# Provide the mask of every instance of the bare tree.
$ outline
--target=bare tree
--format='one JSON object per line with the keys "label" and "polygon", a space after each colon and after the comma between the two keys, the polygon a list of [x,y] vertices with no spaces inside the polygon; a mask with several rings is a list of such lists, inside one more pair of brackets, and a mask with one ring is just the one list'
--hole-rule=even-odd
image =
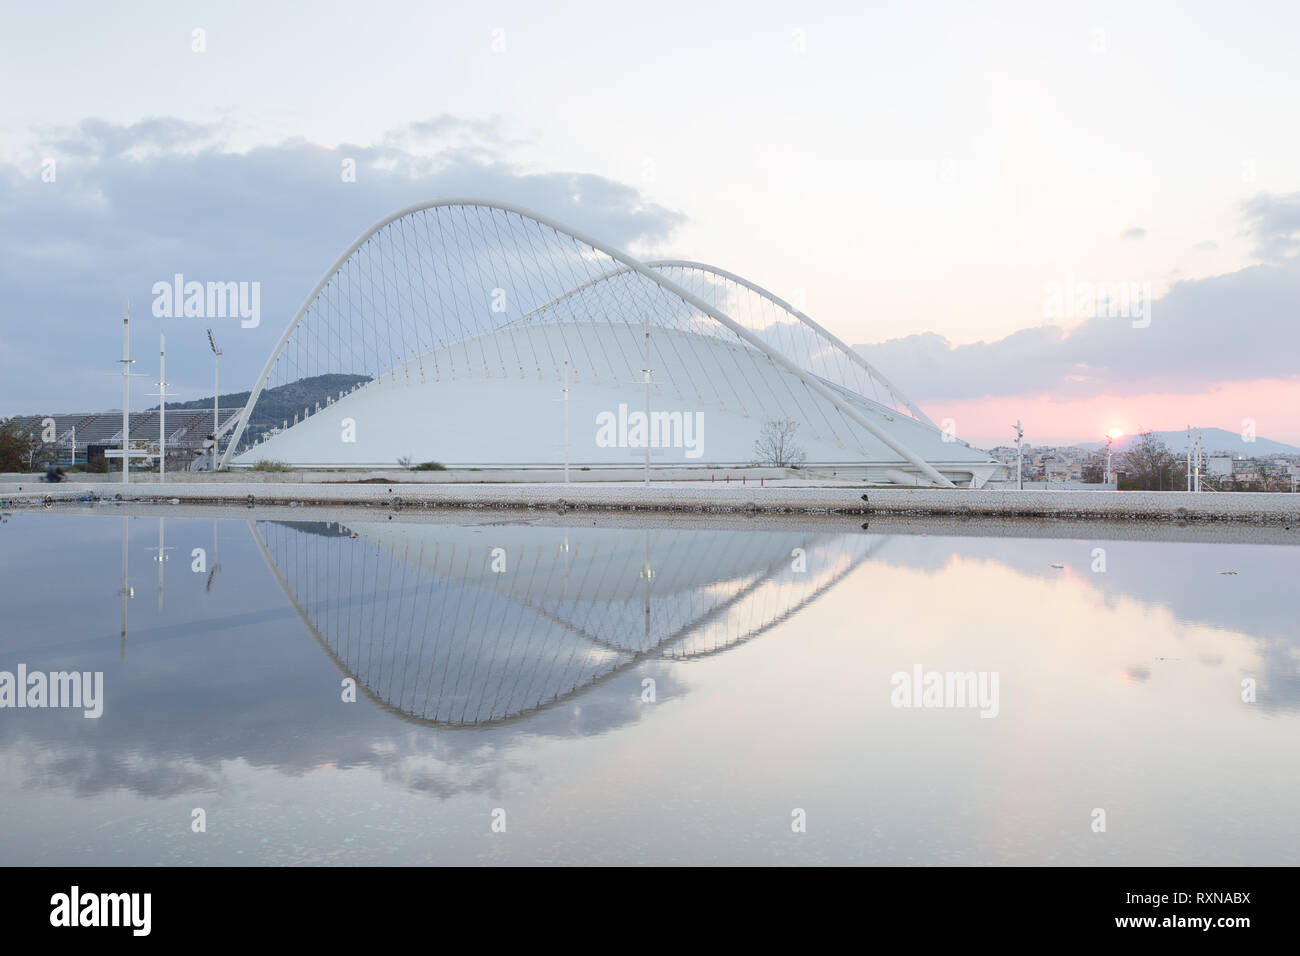
{"label": "bare tree", "polygon": [[1149,431],[1140,434],[1130,448],[1120,456],[1120,467],[1123,472],[1123,479],[1120,485],[1124,490],[1178,490],[1185,486],[1186,471],[1181,459],[1177,458],[1163,442]]}
{"label": "bare tree", "polygon": [[754,444],[754,450],[760,464],[779,467],[796,467],[806,461],[806,454],[794,439],[799,424],[791,420],[768,420],[762,427],[758,438]]}
{"label": "bare tree", "polygon": [[22,427],[12,419],[0,420],[0,472],[23,472],[31,468],[37,451],[42,450],[44,446],[35,430]]}

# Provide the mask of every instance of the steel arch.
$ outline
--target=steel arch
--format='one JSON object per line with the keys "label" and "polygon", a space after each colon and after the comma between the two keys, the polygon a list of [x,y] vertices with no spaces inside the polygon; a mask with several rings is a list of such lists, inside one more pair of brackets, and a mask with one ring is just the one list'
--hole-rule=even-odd
{"label": "steel arch", "polygon": [[551,229],[608,256],[631,271],[641,275],[722,325],[799,380],[809,389],[830,403],[847,418],[862,427],[940,487],[954,488],[953,484],[928,462],[837,394],[818,377],[798,366],[739,323],[645,264],[620,250],[545,216],[511,203],[484,199],[461,198],[432,200],[407,206],[381,219],[359,235],[320,278],[288,324],[268,359],[242,411],[218,467],[226,467],[245,429],[254,406],[277,360],[300,323],[329,281],[364,243],[389,225],[417,212],[447,207],[489,208],[515,215]]}

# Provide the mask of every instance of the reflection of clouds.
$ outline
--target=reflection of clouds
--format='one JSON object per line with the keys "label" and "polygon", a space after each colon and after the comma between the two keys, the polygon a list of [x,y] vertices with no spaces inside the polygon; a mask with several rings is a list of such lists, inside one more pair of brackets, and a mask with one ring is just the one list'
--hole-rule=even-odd
{"label": "reflection of clouds", "polygon": [[207,766],[196,758],[157,757],[144,754],[135,749],[90,748],[42,742],[26,737],[10,742],[3,751],[6,778],[21,779],[26,788],[65,788],[80,798],[118,789],[125,789],[143,796],[164,798],[184,793],[217,790],[223,780],[219,767]]}
{"label": "reflection of clouds", "polygon": [[[1260,665],[1259,669],[1256,705],[1268,712],[1279,712],[1300,710],[1300,649],[1296,647],[1295,639],[1269,638],[1259,642]],[[1257,675],[1248,668],[1241,676],[1248,677]]]}
{"label": "reflection of clouds", "polygon": [[[570,739],[602,735],[633,725],[654,709],[640,700],[642,678],[654,677],[659,706],[686,695],[685,673],[674,660],[724,652],[786,620],[830,632],[844,619],[857,619],[864,643],[843,649],[850,659],[889,635],[908,635],[910,660],[948,661],[958,669],[1003,669],[1007,706],[1023,704],[1011,680],[1019,667],[1031,676],[1045,720],[1059,713],[1076,671],[1085,679],[1093,667],[1126,693],[1239,703],[1239,678],[1258,679],[1257,709],[1264,713],[1300,710],[1300,667],[1283,585],[1295,548],[1233,546],[1234,578],[1215,576],[1217,546],[1107,541],[1109,573],[1087,571],[1091,541],[861,534],[791,530],[646,529],[500,526],[394,525],[351,538],[351,531],[308,521],[267,529],[268,552],[307,621],[286,600],[242,520],[222,538],[223,596],[202,606],[202,577],[186,599],[182,575],[169,577],[167,614],[140,620],[126,665],[119,665],[115,615],[88,623],[85,604],[42,608],[39,619],[66,641],[49,643],[50,659],[37,657],[36,635],[0,634],[4,655],[48,671],[55,660],[106,671],[107,712],[98,722],[51,712],[7,712],[0,722],[0,764],[12,785],[91,796],[119,789],[154,798],[222,789],[233,761],[299,778],[322,766],[372,769],[394,785],[439,797],[499,790],[504,779],[539,773],[519,760],[521,737]],[[79,531],[88,518],[42,518],[12,530],[56,542],[12,571],[16,599],[33,593],[54,563],[115,601],[118,524],[108,521],[103,539]],[[353,672],[372,681],[373,704],[339,702],[339,679]],[[506,547],[512,575],[492,575],[486,557],[492,546]],[[412,723],[429,713],[480,718],[479,726]],[[211,534],[208,522],[179,520],[176,537]],[[810,574],[796,575],[790,561],[794,547],[806,548]],[[496,724],[481,719],[504,701],[516,715]],[[1274,593],[1240,602],[1241,583]],[[442,626],[420,616],[445,604]],[[1198,566],[1211,568],[1207,587],[1196,587]],[[50,527],[87,543],[73,550]],[[404,710],[426,699],[445,710]],[[321,645],[304,638],[305,625],[319,630]],[[109,632],[111,640],[87,637],[87,627]],[[350,598],[352,617],[331,608]],[[1073,569],[1068,576],[1048,567],[1054,560]],[[613,661],[603,672],[586,662]],[[815,666],[841,667],[834,657]]]}
{"label": "reflection of clouds", "polygon": [[401,735],[376,744],[374,757],[368,762],[379,771],[383,779],[406,790],[445,799],[463,793],[500,791],[503,778],[512,773],[525,773],[527,767],[493,745],[476,746],[463,751],[443,740],[410,729]]}
{"label": "reflection of clouds", "polygon": [[[1137,603],[1153,612],[1164,611],[1190,632],[1203,630],[1242,635],[1258,656],[1259,706],[1265,710],[1300,711],[1300,638],[1296,632],[1294,602],[1280,597],[1292,593],[1300,564],[1300,548],[1285,545],[1096,539],[1082,537],[1090,525],[1080,522],[1078,539],[986,538],[892,535],[888,552],[878,557],[881,564],[925,570],[939,577],[959,564],[984,563],[1014,570],[1020,580],[1008,590],[1013,592],[1053,579],[1087,591],[1090,600],[1122,618],[1126,606]],[[1107,550],[1107,572],[1091,572],[1092,548],[1100,546]],[[1223,654],[1212,652],[1194,658],[1207,667],[1224,664]],[[1216,572],[1227,565],[1238,570],[1237,576],[1221,576]],[[1065,563],[1065,572],[1051,568],[1050,563]]]}
{"label": "reflection of clouds", "polygon": [[[208,619],[172,598],[166,612],[132,631],[130,667],[117,661],[117,642],[85,637],[85,618],[67,621],[67,639],[49,652],[107,672],[108,708],[101,721],[72,720],[63,714],[26,712],[0,722],[0,759],[12,766],[8,778],[31,788],[62,788],[83,797],[121,789],[157,799],[219,789],[226,778],[224,763],[238,761],[297,777],[328,765],[341,770],[368,766],[399,785],[437,795],[489,791],[511,772],[509,754],[517,736],[569,738],[604,734],[642,719],[642,678],[654,677],[659,706],[687,693],[672,659],[722,651],[779,622],[837,582],[879,539],[855,533],[678,530],[667,536],[639,529],[471,528],[443,525],[370,529],[355,538],[351,528],[319,522],[275,523],[281,549],[272,576],[241,521],[239,540],[222,540],[223,582],[230,596],[269,588],[270,602],[217,600]],[[370,681],[370,706],[340,702],[337,667]],[[511,576],[488,571],[487,549],[499,541],[510,549]],[[285,614],[275,577],[300,589]],[[808,571],[791,572],[791,550],[805,548]],[[449,717],[437,733],[405,721]],[[503,704],[510,721],[494,725],[482,717]],[[301,638],[304,625],[315,631],[325,655]],[[442,709],[414,710],[415,700],[432,700]],[[111,534],[102,544],[117,551]]]}
{"label": "reflection of clouds", "polygon": [[[222,765],[235,761],[272,768],[289,777],[305,776],[327,766],[340,770],[372,767],[386,780],[439,797],[469,792],[493,792],[507,774],[527,774],[529,767],[511,761],[510,747],[519,732],[535,737],[564,738],[602,735],[641,719],[646,707],[639,699],[642,677],[654,677],[659,705],[687,693],[670,664],[647,661],[613,681],[596,686],[579,700],[535,713],[524,722],[439,733],[403,721],[395,725],[392,713],[353,705],[309,707],[314,734],[267,736],[265,715],[257,715],[242,703],[226,711],[220,690],[203,700],[204,708],[174,713],[167,722],[100,720],[95,737],[64,734],[68,727],[49,720],[27,721],[21,730],[0,722],[0,764],[5,778],[30,789],[59,788],[84,798],[123,789],[155,799],[220,790],[227,778]],[[126,710],[152,712],[150,698],[121,693],[119,699]]]}

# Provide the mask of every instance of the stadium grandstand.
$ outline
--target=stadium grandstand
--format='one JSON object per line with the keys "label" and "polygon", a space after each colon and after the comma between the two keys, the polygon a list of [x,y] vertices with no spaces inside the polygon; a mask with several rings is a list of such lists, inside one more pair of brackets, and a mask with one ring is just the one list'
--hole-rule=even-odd
{"label": "stadium grandstand", "polygon": [[[108,449],[120,449],[122,445],[122,412],[118,410],[86,413],[15,416],[9,420],[19,427],[36,435],[43,435],[52,420],[55,440],[34,453],[33,467],[45,464],[87,464]],[[165,416],[167,466],[169,470],[207,470],[212,466],[213,410],[209,409],[166,409]],[[160,433],[160,411],[156,410],[129,413],[129,432],[132,448],[150,452],[149,462],[156,468]],[[221,434],[228,434],[237,421],[238,409],[220,410]]]}

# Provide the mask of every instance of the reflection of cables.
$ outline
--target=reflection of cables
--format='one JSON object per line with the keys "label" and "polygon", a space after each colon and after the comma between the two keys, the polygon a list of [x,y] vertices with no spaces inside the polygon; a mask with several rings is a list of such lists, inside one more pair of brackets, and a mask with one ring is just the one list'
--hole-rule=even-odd
{"label": "reflection of cables", "polygon": [[[682,659],[720,653],[771,629],[819,597],[867,557],[873,540],[861,535],[793,535],[789,533],[664,531],[629,548],[622,534],[606,530],[573,540],[568,551],[558,552],[546,542],[525,543],[506,578],[484,572],[482,550],[442,540],[411,542],[410,534],[456,535],[465,529],[418,525],[396,532],[391,524],[377,537],[348,533],[324,534],[311,524],[271,522],[250,527],[271,571],[308,630],[344,674],[355,679],[369,700],[405,718],[438,725],[467,726],[517,718],[585,691],[649,659]],[[648,634],[631,648],[621,646],[632,612],[651,615]],[[806,571],[789,561],[796,550],[803,550],[810,561]],[[765,551],[774,557],[756,568],[752,557]],[[647,566],[667,573],[651,582],[644,573]]]}

